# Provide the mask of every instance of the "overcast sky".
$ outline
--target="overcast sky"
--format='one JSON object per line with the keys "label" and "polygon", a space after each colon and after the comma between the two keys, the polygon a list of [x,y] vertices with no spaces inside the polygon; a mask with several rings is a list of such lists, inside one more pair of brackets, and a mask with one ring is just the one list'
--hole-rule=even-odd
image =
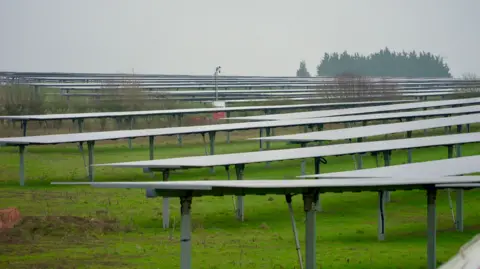
{"label": "overcast sky", "polygon": [[0,71],[116,72],[156,73],[175,74],[212,74],[217,65],[221,65],[224,75],[294,75],[301,59],[306,60],[310,73],[316,73],[315,68],[325,52],[341,52],[345,50],[367,54],[388,46],[395,50],[423,50],[442,55],[446,60],[455,76],[468,72],[480,73],[480,53],[479,48],[480,0],[361,0],[244,0],[238,1],[218,0],[49,0],[0,0]]}

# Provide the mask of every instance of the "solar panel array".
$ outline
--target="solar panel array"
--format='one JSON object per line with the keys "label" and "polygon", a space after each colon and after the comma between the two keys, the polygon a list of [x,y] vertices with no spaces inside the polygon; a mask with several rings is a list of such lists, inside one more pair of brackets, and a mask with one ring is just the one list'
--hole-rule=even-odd
{"label": "solar panel array", "polygon": [[[93,142],[101,140],[142,137],[150,137],[150,147],[155,136],[198,133],[211,135],[216,132],[252,129],[265,129],[294,126],[320,125],[330,123],[360,122],[406,118],[413,121],[398,123],[367,126],[266,138],[264,140],[303,141],[336,140],[450,126],[458,126],[477,123],[480,119],[480,110],[480,97],[447,101],[423,102],[309,112],[277,114],[258,117],[236,118],[246,120],[263,120],[255,122],[167,128],[83,133],[5,138],[0,138],[0,144],[20,147],[21,179],[23,175],[24,150],[26,145],[73,143],[88,142],[89,160],[89,174],[93,173],[93,166],[126,167],[143,169],[147,172],[220,166],[224,167],[235,166],[238,179],[243,179],[243,171],[246,164],[311,158],[315,158],[315,165],[319,166],[319,158],[334,156],[381,152],[385,154],[395,150],[443,146],[448,146],[448,150],[457,145],[480,142],[480,133],[465,133],[391,140],[340,144],[298,148],[201,156],[190,156],[177,158],[155,159],[140,161],[93,164]],[[309,177],[322,177],[321,180],[304,179],[286,180],[238,180],[234,181],[220,180],[149,182],[111,182],[87,183],[95,187],[114,188],[140,188],[155,196],[164,196],[163,218],[169,218],[168,197],[180,197],[182,225],[181,232],[181,268],[191,268],[191,252],[190,205],[194,196],[217,195],[234,195],[238,197],[237,217],[243,218],[243,195],[276,194],[288,196],[300,193],[304,200],[304,208],[307,215],[305,223],[306,237],[306,269],[316,268],[315,249],[315,204],[320,205],[319,192],[374,191],[379,193],[379,216],[384,217],[384,196],[386,190],[400,190],[421,189],[427,191],[428,254],[427,265],[429,269],[436,267],[435,246],[435,205],[436,189],[456,187],[475,187],[480,181],[480,177],[469,176],[453,177],[454,175],[477,172],[478,156],[453,159],[337,173],[322,175],[317,173]],[[5,116],[1,119],[26,121],[33,120],[50,120],[180,114],[230,111],[282,109],[278,105],[258,107],[161,111],[144,111],[50,115]],[[286,77],[284,83],[269,83],[280,78],[251,78],[238,82],[241,78],[231,78],[222,86],[264,87],[268,86],[299,87],[325,85],[331,84],[332,79],[292,80]],[[20,76],[45,85],[55,83],[65,83],[54,81],[76,77],[72,80],[117,76],[78,74],[2,74],[6,77]],[[417,88],[419,84],[436,85],[450,85],[457,82],[453,80],[398,80],[391,83],[404,83]],[[158,77],[145,75],[145,79],[158,79],[157,86],[163,79],[187,83],[187,77]],[[447,116],[451,117],[415,121],[416,117]],[[305,94],[299,91],[282,93],[292,95]],[[424,92],[433,96],[441,92]],[[209,79],[197,77],[198,81]],[[210,94],[211,92],[197,93],[193,94]],[[472,114],[458,116],[453,114]],[[297,108],[310,107],[306,105]],[[185,92],[180,95],[190,94]]]}

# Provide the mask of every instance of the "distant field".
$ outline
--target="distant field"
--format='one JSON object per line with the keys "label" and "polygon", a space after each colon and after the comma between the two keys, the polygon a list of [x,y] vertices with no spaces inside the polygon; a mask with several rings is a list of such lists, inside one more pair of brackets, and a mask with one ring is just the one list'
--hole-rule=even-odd
{"label": "distant field", "polygon": [[[18,187],[18,154],[16,148],[0,148],[0,208],[18,207],[25,220],[11,231],[0,233],[0,268],[179,268],[179,201],[175,198],[171,203],[173,228],[165,232],[161,227],[161,199],[146,199],[142,190],[115,190],[74,187],[50,186],[50,181],[86,181],[86,174],[81,156],[74,144],[26,148],[26,187]],[[350,193],[321,195],[324,211],[317,214],[317,261],[324,268],[426,268],[426,194],[420,191],[392,192],[392,202],[386,206],[387,233],[385,242],[377,242],[377,193]],[[247,196],[245,210],[245,223],[235,221],[231,197],[195,198],[192,206],[193,226],[193,268],[299,268],[285,198],[281,196]],[[439,263],[444,262],[456,253],[459,247],[480,231],[480,191],[467,191],[465,197],[465,233],[454,231],[446,193],[441,191],[438,198],[438,222],[437,255]],[[126,140],[97,143],[95,151],[95,163],[141,160],[148,158],[148,146],[144,139],[133,141],[134,149],[128,149]],[[246,166],[245,179],[274,179],[293,178],[300,174],[300,160],[271,163],[267,168],[264,163]],[[200,136],[186,136],[183,147],[177,146],[175,137],[157,139],[156,158],[196,155],[202,155],[204,151]],[[216,154],[258,150],[258,143],[243,140],[258,135],[258,131],[233,133],[233,143],[226,145],[224,133],[217,136]],[[150,176],[134,169],[95,168],[96,181],[153,180]],[[216,174],[210,174],[209,169],[193,169],[173,172],[170,180],[227,179],[224,169],[216,167]],[[342,171],[355,169],[351,156],[327,157],[328,163],[322,166],[322,172]],[[413,151],[413,158],[416,162],[446,158],[448,153],[444,146]],[[301,198],[295,196],[293,204],[302,247],[304,243],[303,207]],[[480,154],[480,145],[472,144],[463,147],[463,156]],[[406,163],[406,151],[394,151],[392,165]],[[364,168],[375,167],[373,157],[365,156]],[[296,147],[281,142],[272,144],[272,148]],[[277,134],[298,131],[299,127],[286,130],[277,129]],[[308,159],[307,172],[313,173],[313,161]],[[423,132],[416,132],[414,136],[423,136]],[[443,129],[439,130],[433,133],[440,134]],[[480,129],[475,125],[472,131]]]}

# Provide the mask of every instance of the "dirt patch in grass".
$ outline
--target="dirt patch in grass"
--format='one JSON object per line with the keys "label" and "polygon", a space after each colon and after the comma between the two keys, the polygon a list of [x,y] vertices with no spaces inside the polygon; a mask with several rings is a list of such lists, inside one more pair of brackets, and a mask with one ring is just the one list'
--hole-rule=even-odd
{"label": "dirt patch in grass", "polygon": [[44,238],[55,238],[72,242],[81,242],[90,239],[95,239],[99,235],[112,232],[128,232],[130,228],[119,224],[117,220],[113,219],[102,219],[86,218],[74,216],[24,216],[20,222],[16,224],[14,228],[0,230],[0,244],[20,244],[33,243]]}
{"label": "dirt patch in grass", "polygon": [[55,258],[50,261],[41,261],[33,263],[21,262],[12,262],[0,263],[0,266],[7,266],[4,268],[17,269],[53,269],[51,268],[60,269],[65,269],[84,268],[92,266],[98,267],[98,266],[114,268],[125,267],[127,263],[119,261],[114,257],[110,257],[106,255],[94,255],[87,259],[72,258],[64,259],[60,258]]}

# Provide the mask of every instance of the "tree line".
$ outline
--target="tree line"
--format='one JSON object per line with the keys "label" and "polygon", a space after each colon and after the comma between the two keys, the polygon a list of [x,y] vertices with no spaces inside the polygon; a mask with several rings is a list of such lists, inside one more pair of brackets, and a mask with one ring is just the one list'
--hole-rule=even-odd
{"label": "tree line", "polygon": [[[352,74],[360,76],[389,77],[451,77],[450,69],[442,57],[428,52],[418,52],[414,51],[406,52],[396,52],[386,48],[366,56],[356,53],[350,54],[346,51],[340,54],[336,52],[332,53],[325,53],[320,63],[316,68],[317,76],[338,76],[344,74]],[[310,74],[306,67],[305,61],[301,61],[300,66],[297,72],[297,77],[310,77]]]}

